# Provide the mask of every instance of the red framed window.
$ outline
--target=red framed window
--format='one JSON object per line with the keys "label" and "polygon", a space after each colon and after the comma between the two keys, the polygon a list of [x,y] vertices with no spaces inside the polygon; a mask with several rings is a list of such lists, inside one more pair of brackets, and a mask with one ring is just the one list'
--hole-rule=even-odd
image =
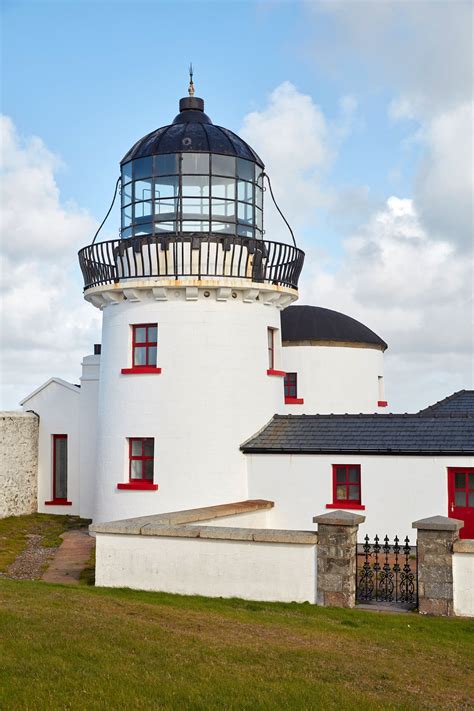
{"label": "red framed window", "polygon": [[154,438],[129,438],[129,478],[130,482],[153,482],[154,472]]}
{"label": "red framed window", "polygon": [[45,501],[45,505],[71,505],[71,502],[67,500],[68,468],[68,436],[65,434],[52,434],[52,499],[49,501]]}
{"label": "red framed window", "polygon": [[284,379],[284,393],[285,399],[292,398],[292,399],[297,398],[297,372],[287,372]]}
{"label": "red framed window", "polygon": [[274,370],[275,366],[275,329],[270,327],[267,329],[268,347],[268,370]]}
{"label": "red framed window", "polygon": [[350,508],[356,506],[361,506],[361,469],[360,465],[333,465],[333,505]]}
{"label": "red framed window", "polygon": [[133,326],[132,365],[134,368],[147,367],[156,367],[157,361],[157,324],[140,324]]}

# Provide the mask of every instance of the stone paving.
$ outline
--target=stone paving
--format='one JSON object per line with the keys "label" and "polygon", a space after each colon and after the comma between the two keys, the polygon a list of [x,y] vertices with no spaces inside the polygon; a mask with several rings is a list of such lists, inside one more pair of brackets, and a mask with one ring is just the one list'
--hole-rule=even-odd
{"label": "stone paving", "polygon": [[81,573],[85,568],[95,544],[95,538],[89,536],[88,532],[83,530],[73,530],[60,535],[63,540],[46,572],[43,574],[42,578],[45,582],[68,584],[78,584],[79,582]]}

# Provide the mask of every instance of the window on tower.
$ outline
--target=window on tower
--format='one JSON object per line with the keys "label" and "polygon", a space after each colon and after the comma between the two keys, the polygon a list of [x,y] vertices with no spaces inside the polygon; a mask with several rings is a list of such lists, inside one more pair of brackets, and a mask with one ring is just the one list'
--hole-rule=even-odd
{"label": "window on tower", "polygon": [[275,342],[274,333],[275,329],[269,327],[267,330],[268,348],[268,369],[273,370],[275,366]]}
{"label": "window on tower", "polygon": [[158,490],[158,485],[154,483],[154,438],[146,437],[130,437],[128,440],[128,483],[118,483],[117,488],[124,490]]}
{"label": "window on tower", "polygon": [[133,326],[133,358],[132,363],[134,368],[145,367],[156,367],[157,363],[157,324],[142,324]]}

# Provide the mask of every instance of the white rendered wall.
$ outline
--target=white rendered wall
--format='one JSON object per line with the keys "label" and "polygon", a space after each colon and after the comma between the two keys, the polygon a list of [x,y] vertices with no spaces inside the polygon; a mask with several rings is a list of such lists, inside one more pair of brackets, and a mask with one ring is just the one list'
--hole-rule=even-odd
{"label": "white rendered wall", "polygon": [[[79,411],[80,389],[72,386],[63,385],[53,380],[48,385],[38,391],[22,403],[25,410],[34,410],[39,416],[38,473],[38,512],[63,515],[70,514],[79,514]],[[53,505],[45,505],[45,501],[53,500],[53,449],[52,434],[68,434],[68,473],[67,486],[68,500],[72,502],[71,506]]]}
{"label": "white rendered wall", "polygon": [[296,414],[365,413],[384,412],[387,408],[380,408],[377,404],[380,399],[378,376],[383,376],[383,351],[371,348],[329,346],[283,346],[282,353],[284,370],[297,373],[298,397],[304,399],[304,405],[284,405],[278,412]]}
{"label": "white rendered wall", "polygon": [[135,589],[160,591],[181,594],[215,597],[238,597],[250,600],[316,602],[316,545],[271,543],[190,538],[171,538],[136,535],[96,534],[96,585],[108,587],[131,587]]}
{"label": "white rendered wall", "polygon": [[84,518],[93,518],[96,468],[97,415],[98,401],[100,355],[91,355],[83,357],[80,396],[80,438],[81,442],[80,453],[80,515]]}
{"label": "white rendered wall", "polygon": [[366,522],[359,528],[359,541],[366,534],[409,536],[414,541],[417,533],[412,529],[412,521],[436,515],[448,516],[447,481],[447,468],[453,466],[474,467],[474,457],[387,456],[327,455],[277,455],[255,454],[247,455],[249,476],[249,498],[269,499],[275,502],[275,507],[268,511],[268,523],[269,527],[315,530],[312,520],[313,516],[327,512],[326,505],[333,502],[332,479],[332,464],[361,464],[361,498],[366,510],[354,511],[366,516]]}
{"label": "white rendered wall", "polygon": [[454,553],[453,558],[453,595],[454,613],[457,615],[474,617],[474,553],[469,553]]}
{"label": "white rendered wall", "polygon": [[[213,289],[207,299],[201,289],[195,300],[186,300],[186,290],[169,288],[167,301],[156,301],[151,291],[140,294],[140,301],[127,300],[104,307],[100,372],[95,521],[105,521],[248,499],[245,457],[239,450],[240,444],[264,425],[281,406],[283,399],[283,378],[268,376],[267,327],[276,328],[276,369],[281,368],[280,313],[276,307],[258,301],[244,303],[241,291],[235,291],[237,297],[219,302]],[[128,458],[127,441],[128,437],[153,437],[155,441],[155,483],[159,485],[158,491],[130,491],[117,489],[118,482],[128,482]],[[121,369],[131,366],[131,324],[158,323],[158,366],[162,368],[162,374],[121,374]]]}

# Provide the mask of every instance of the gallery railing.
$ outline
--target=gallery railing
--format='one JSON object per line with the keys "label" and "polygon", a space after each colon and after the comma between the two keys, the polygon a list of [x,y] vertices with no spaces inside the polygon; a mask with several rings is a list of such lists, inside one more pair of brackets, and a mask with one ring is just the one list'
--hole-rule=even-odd
{"label": "gallery railing", "polygon": [[196,279],[219,278],[240,279],[288,287],[296,289],[304,260],[304,252],[291,245],[270,241],[213,234],[204,236],[200,233],[191,233],[186,235],[146,236],[98,242],[79,250],[79,262],[83,274],[85,289],[129,279],[144,278],[171,278],[178,279],[188,277]]}

